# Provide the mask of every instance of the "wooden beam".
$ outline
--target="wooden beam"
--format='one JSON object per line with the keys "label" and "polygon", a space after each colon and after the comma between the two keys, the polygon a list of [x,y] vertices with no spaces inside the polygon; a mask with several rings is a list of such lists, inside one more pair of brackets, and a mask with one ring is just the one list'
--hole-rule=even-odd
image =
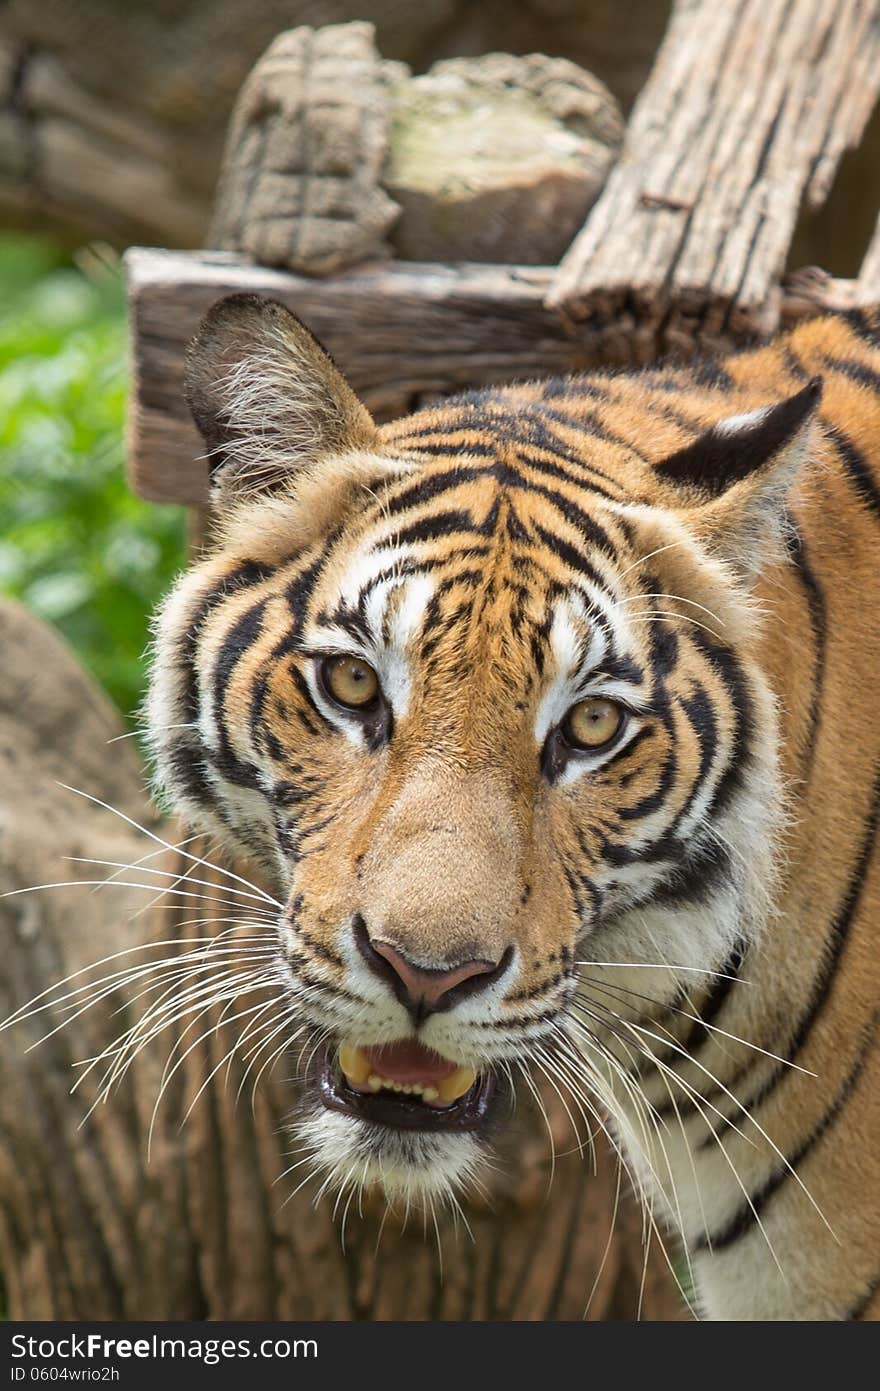
{"label": "wooden beam", "polygon": [[[128,463],[132,486],[141,496],[158,501],[199,504],[207,498],[207,472],[200,440],[190,420],[181,392],[184,351],[202,314],[218,298],[243,289],[278,298],[301,316],[327,347],[369,408],[382,420],[402,414],[427,397],[488,383],[563,374],[597,367],[652,361],[658,351],[654,338],[643,338],[625,313],[599,331],[546,307],[545,299],[555,268],[397,263],[369,266],[323,281],[257,267],[227,253],[187,253],[134,248],[126,254],[132,370],[128,424]],[[857,282],[836,281],[817,272],[797,280],[782,302],[785,321],[856,303]]]}
{"label": "wooden beam", "polygon": [[200,441],[191,424],[180,392],[183,352],[202,314],[220,296],[246,289],[279,299],[297,313],[325,344],[369,408],[379,417],[390,418],[407,410],[413,398],[512,378],[561,373],[593,366],[602,359],[588,331],[580,331],[542,303],[551,274],[550,270],[482,265],[447,266],[406,263],[372,265],[322,281],[251,265],[229,254],[133,250],[127,252],[132,377],[128,429],[128,459],[132,486],[143,496],[157,500],[196,503],[206,499],[207,474]]}
{"label": "wooden beam", "polygon": [[744,333],[770,334],[778,326],[781,307],[779,286],[802,201],[815,207],[824,203],[844,150],[857,144],[880,89],[880,0],[678,0],[654,67],[633,111],[621,160],[560,266],[547,301],[597,330],[627,312],[644,338],[659,340],[659,351]]}

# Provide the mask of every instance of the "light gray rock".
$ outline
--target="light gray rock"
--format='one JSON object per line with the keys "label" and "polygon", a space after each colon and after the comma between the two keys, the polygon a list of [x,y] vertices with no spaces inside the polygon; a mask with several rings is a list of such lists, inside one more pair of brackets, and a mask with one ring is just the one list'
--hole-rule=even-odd
{"label": "light gray rock", "polygon": [[473,59],[454,59],[436,64],[427,74],[394,84],[391,94],[393,110],[389,158],[382,181],[403,211],[390,236],[399,255],[411,259],[553,264],[563,255],[603,185],[623,141],[623,120],[612,94],[596,78],[568,60],[535,54],[522,57],[496,53]]}
{"label": "light gray rock", "polygon": [[383,61],[375,48],[373,25],[358,22],[315,30],[305,27],[280,34],[245,82],[231,120],[211,231],[212,246],[243,253],[260,263],[310,274],[329,274],[356,263],[393,254],[412,260],[556,263],[579,229],[621,147],[624,123],[614,98],[598,80],[567,59],[499,54],[440,62],[425,75],[414,77],[404,63]]}
{"label": "light gray rock", "polygon": [[388,149],[389,112],[383,64],[375,48],[373,24],[357,22],[314,30],[305,26],[279,35],[245,82],[232,116],[217,193],[210,240],[214,247],[243,252],[261,263],[314,274],[327,274],[357,262],[390,254],[384,237],[400,210],[379,184]]}

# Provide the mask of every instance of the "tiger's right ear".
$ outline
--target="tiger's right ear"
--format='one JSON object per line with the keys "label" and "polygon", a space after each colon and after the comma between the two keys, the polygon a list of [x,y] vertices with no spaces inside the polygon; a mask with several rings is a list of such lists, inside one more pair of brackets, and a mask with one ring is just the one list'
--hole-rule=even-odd
{"label": "tiger's right ear", "polygon": [[817,415],[824,384],[818,376],[791,397],[746,413],[721,419],[689,444],[654,465],[654,478],[681,494],[678,510],[686,514],[688,526],[714,553],[732,565],[748,583],[754,579],[771,553],[788,533],[787,498],[799,474],[815,447]]}
{"label": "tiger's right ear", "polygon": [[220,300],[206,313],[186,354],[184,395],[207,447],[213,497],[220,505],[239,499],[278,492],[290,486],[301,471],[325,458],[376,448],[378,429],[324,349],[299,319],[280,303],[252,294],[236,294]]}

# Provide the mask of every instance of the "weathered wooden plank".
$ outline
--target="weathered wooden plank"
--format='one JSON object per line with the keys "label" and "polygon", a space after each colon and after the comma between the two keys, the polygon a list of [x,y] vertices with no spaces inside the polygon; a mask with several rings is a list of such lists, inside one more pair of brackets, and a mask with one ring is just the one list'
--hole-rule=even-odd
{"label": "weathered wooden plank", "polygon": [[197,502],[205,500],[207,475],[197,434],[190,423],[180,392],[183,353],[201,315],[218,297],[238,291],[252,291],[278,298],[304,319],[330,351],[370,409],[384,419],[403,412],[414,397],[490,382],[583,369],[602,360],[594,339],[542,305],[550,270],[482,265],[452,267],[406,263],[365,267],[322,282],[255,266],[223,253],[180,253],[134,249],[126,254],[129,295],[132,377],[128,432],[128,458],[132,485],[141,495],[158,500]]}
{"label": "weathered wooden plank", "polygon": [[[125,256],[129,285],[132,376],[128,425],[128,459],[132,486],[145,498],[194,504],[207,499],[207,472],[198,435],[191,424],[181,393],[183,353],[201,315],[218,297],[238,291],[251,291],[279,298],[303,318],[327,346],[371,410],[380,418],[392,418],[425,397],[482,384],[653,360],[654,340],[641,340],[633,316],[623,313],[597,331],[545,306],[545,297],[555,271],[552,267],[448,266],[402,263],[365,267],[322,282],[254,266],[226,253],[187,253],[134,249]],[[856,302],[856,282],[837,281],[818,273],[794,279],[782,300],[785,322],[830,308],[845,308]]]}
{"label": "weathered wooden plank", "polygon": [[651,75],[633,111],[622,158],[559,269],[547,302],[598,329],[626,309],[638,322],[642,340],[658,339],[655,351],[775,328],[781,311],[779,285],[803,197],[815,206],[825,200],[843,151],[857,143],[880,90],[880,0],[679,0]]}

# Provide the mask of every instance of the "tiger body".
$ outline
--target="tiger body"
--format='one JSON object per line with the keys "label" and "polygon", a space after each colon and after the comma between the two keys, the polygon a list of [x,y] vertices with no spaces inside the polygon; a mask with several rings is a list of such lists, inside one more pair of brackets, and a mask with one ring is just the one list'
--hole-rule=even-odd
{"label": "tiger body", "polygon": [[[264,866],[286,906],[279,919],[279,955],[299,1012],[328,1048],[380,1049],[408,1039],[460,1068],[526,1085],[531,1064],[576,1098],[575,1109],[601,1108],[645,1205],[682,1234],[703,1315],[722,1319],[880,1317],[880,1088],[877,822],[880,792],[876,530],[880,517],[880,330],[870,314],[814,320],[766,346],[714,363],[566,379],[472,393],[378,429],[300,324],[250,299],[220,306],[193,349],[188,393],[217,467],[218,536],[211,551],[182,578],[159,617],[149,716],[159,773],[186,818]],[[371,1099],[343,1090],[354,1108],[312,1100],[297,1125],[306,1143],[337,1186],[379,1181],[393,1201],[453,1193],[478,1170],[488,1143],[476,1123],[445,1131],[370,1120]],[[376,681],[374,704],[340,706],[326,684],[327,661]],[[619,724],[606,746],[577,743],[571,711]],[[444,979],[445,994],[414,1012],[408,974]]]}

